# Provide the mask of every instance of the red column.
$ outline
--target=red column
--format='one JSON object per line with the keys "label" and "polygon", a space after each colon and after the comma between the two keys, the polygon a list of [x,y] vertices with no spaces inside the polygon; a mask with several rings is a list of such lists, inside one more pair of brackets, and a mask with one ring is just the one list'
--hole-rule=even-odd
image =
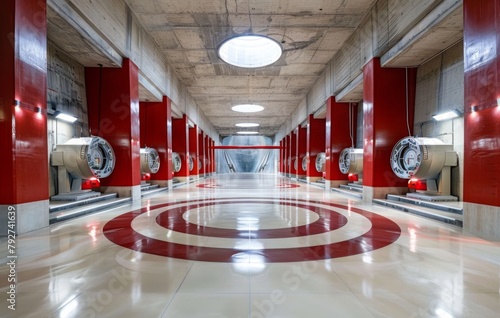
{"label": "red column", "polygon": [[464,229],[485,238],[498,241],[500,237],[500,186],[500,70],[500,59],[498,55],[500,51],[500,15],[500,5],[499,1],[473,0],[464,0],[464,66],[465,76],[464,80],[465,96],[464,126],[465,130],[464,149],[464,180],[463,184],[464,208]]}
{"label": "red column", "polygon": [[0,134],[1,163],[3,180],[0,193],[0,236],[6,236],[9,228],[19,234],[48,226],[49,222],[48,204],[49,200],[47,129],[46,97],[47,59],[46,1],[12,0],[4,0],[0,12]]}
{"label": "red column", "polygon": [[298,163],[296,163],[297,159],[297,136],[295,132],[296,131],[291,131],[290,134],[291,138],[290,149],[291,156],[290,169],[290,177],[292,178],[296,178],[297,176],[297,172],[296,165],[298,168]]}
{"label": "red column", "polygon": [[204,132],[200,129],[198,133],[198,151],[199,165],[200,163],[199,170],[199,174],[200,178],[205,176],[206,168],[205,170],[206,164],[205,148],[204,143],[205,139],[204,136]]}
{"label": "red column", "polygon": [[284,139],[282,139],[279,144],[280,146],[279,156],[278,173],[281,174],[283,173],[283,169],[284,153]]}
{"label": "red column", "polygon": [[189,126],[187,116],[184,114],[182,118],[174,118],[172,121],[172,151],[178,153],[181,158],[182,163],[181,168],[179,172],[174,173],[174,177],[180,181],[188,181],[190,173],[189,168]]}
{"label": "red column", "polygon": [[283,141],[284,148],[283,151],[283,175],[286,176],[287,176],[288,170],[288,152],[289,154],[288,145],[288,136],[284,136]]}
{"label": "red column", "polygon": [[172,186],[172,129],[171,102],[169,98],[164,96],[162,102],[140,102],[140,128],[141,132],[140,141],[141,147],[148,147],[155,148],[158,152],[160,160],[160,168],[157,173],[151,175],[151,183],[160,185],[162,187]]}
{"label": "red column", "polygon": [[[336,102],[335,97],[330,97],[327,101],[326,124],[326,149],[325,178],[326,184],[325,188],[337,187],[341,184],[346,184],[348,181],[348,175],[341,173],[339,166],[339,159],[341,151],[344,149],[352,146],[356,139],[356,128],[357,104],[343,103]],[[349,107],[351,107],[351,116],[349,116]],[[351,126],[352,128],[352,141],[351,138]],[[352,124],[348,124],[350,120]]]}
{"label": "red column", "polygon": [[297,178],[300,178],[305,179],[306,177],[306,170],[305,172],[302,166],[302,164],[303,158],[306,157],[307,151],[307,128],[299,126],[295,129],[295,133],[297,137],[297,161],[298,159],[297,166]]}
{"label": "red column", "polygon": [[211,165],[211,173],[215,173],[216,172],[215,168],[216,166],[215,162],[216,162],[215,154],[215,150],[214,148],[215,144],[214,139],[213,141],[210,137],[210,141],[211,149],[210,151],[212,160]]}
{"label": "red column", "polygon": [[135,200],[141,198],[140,191],[141,174],[140,169],[140,131],[139,108],[138,68],[130,59],[124,59],[122,68],[86,68],[85,72],[88,108],[91,133],[104,138],[112,145],[116,158],[116,164],[113,173],[108,177],[101,180],[101,189],[108,193],[115,192],[121,197],[131,197]]}
{"label": "red column", "polygon": [[288,135],[287,134],[283,140],[283,143],[285,147],[284,151],[283,152],[283,175],[287,177],[288,177],[288,172],[290,171],[288,163],[289,163],[290,155],[290,136]]}
{"label": "red column", "polygon": [[[379,58],[375,58],[365,65],[363,77],[364,144],[363,169],[364,200],[369,201],[373,198],[385,198],[388,193],[405,193],[407,189],[407,181],[396,177],[390,166],[390,156],[393,146],[402,138],[409,135],[408,126],[412,130],[413,125],[416,79],[416,69],[403,69],[381,68]],[[406,118],[406,100],[408,100],[408,124]],[[406,92],[406,83],[408,83],[408,96]]]}
{"label": "red column", "polygon": [[193,168],[189,175],[197,179],[199,175],[199,169],[200,171],[199,162],[199,130],[197,125],[192,126],[194,127],[189,127],[189,148],[190,152],[189,153],[193,160]]}
{"label": "red column", "polygon": [[204,138],[204,151],[206,160],[205,165],[205,174],[208,175],[212,172],[210,170],[211,160],[212,160],[210,154],[209,150],[210,146],[209,144],[210,142],[210,137],[207,135],[205,135]]}
{"label": "red column", "polygon": [[286,164],[285,174],[287,177],[291,177],[291,172],[292,158],[291,149],[292,151],[291,140],[291,133],[289,133],[286,137],[286,161],[285,166]]}
{"label": "red column", "polygon": [[306,148],[309,161],[307,171],[307,182],[313,182],[322,178],[324,172],[318,172],[315,165],[316,159],[318,154],[325,151],[325,136],[326,132],[325,119],[316,119],[312,114],[308,116],[307,133],[307,144]]}

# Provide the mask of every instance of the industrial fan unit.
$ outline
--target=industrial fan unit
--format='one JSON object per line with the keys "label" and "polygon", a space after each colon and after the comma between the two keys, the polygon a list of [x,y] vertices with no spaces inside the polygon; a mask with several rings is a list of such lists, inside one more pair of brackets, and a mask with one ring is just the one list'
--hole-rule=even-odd
{"label": "industrial fan unit", "polygon": [[113,171],[116,159],[111,145],[104,139],[100,137],[93,136],[91,137],[72,138],[63,144],[57,144],[55,149],[51,155],[51,164],[58,168],[58,194],[52,197],[51,200],[70,201],[74,201],[99,196],[99,192],[81,189],[82,180],[94,178],[100,179],[108,177]]}
{"label": "industrial fan unit", "polygon": [[430,201],[457,201],[456,197],[450,195],[451,189],[451,167],[457,165],[457,153],[453,150],[453,146],[442,141],[436,138],[424,138],[406,137],[397,142],[392,151],[390,161],[391,167],[394,173],[400,178],[414,180],[426,180],[428,190],[424,192],[408,193],[407,196],[418,199]]}
{"label": "industrial fan unit", "polygon": [[172,169],[174,173],[176,173],[180,171],[182,167],[182,162],[181,157],[177,152],[173,152],[172,155]]}
{"label": "industrial fan unit", "polygon": [[154,148],[147,147],[145,148],[141,148],[140,151],[140,157],[141,173],[144,174],[154,174],[158,172],[160,167],[160,160],[159,155],[156,149]]}

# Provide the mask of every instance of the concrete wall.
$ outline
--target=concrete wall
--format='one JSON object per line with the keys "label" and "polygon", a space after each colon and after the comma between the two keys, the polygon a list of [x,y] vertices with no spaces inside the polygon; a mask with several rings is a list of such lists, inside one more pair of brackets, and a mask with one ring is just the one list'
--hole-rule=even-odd
{"label": "concrete wall", "polygon": [[448,144],[453,144],[454,148],[458,155],[459,163],[457,167],[452,168],[452,195],[462,198],[464,143],[464,121],[463,117],[452,120],[437,122],[432,119],[433,115],[447,111],[457,109],[463,113],[464,109],[464,74],[463,51],[463,43],[460,42],[441,54],[419,67],[417,73],[417,82],[414,129],[414,134],[423,137],[430,137],[437,138]]}
{"label": "concrete wall", "polygon": [[184,113],[217,142],[219,139],[215,129],[201,112],[175,74],[172,66],[168,64],[163,54],[154,41],[139,22],[138,18],[134,15],[124,0],[91,1],[69,0],[49,0],[48,3],[65,3],[70,6],[89,23],[92,28],[122,56],[130,58],[138,67],[142,76],[162,94],[168,96],[173,102],[172,114],[180,116]]}
{"label": "concrete wall", "polygon": [[[77,117],[78,121],[72,124],[56,119],[52,116],[48,116],[48,121],[47,125],[48,131],[48,155],[50,164],[50,154],[54,150],[56,145],[63,143],[74,137],[89,136],[88,124],[87,105],[85,87],[84,67],[72,59],[49,41],[47,47],[47,97],[48,109],[57,110]],[[56,194],[57,168],[51,167],[49,170],[49,192],[51,196]]]}
{"label": "concrete wall", "polygon": [[[349,84],[362,73],[363,66],[374,57],[378,57],[382,55],[398,42],[406,33],[439,4],[442,0],[409,1],[405,0],[378,0],[355,32],[349,37],[344,45],[334,57],[324,72],[307,95],[304,102],[300,104],[297,108],[305,108],[306,117],[321,107],[329,96],[334,96]],[[295,118],[292,122],[284,124],[276,135],[275,142],[281,140],[293,127],[297,122],[302,122],[306,118]],[[301,113],[299,110],[293,113]]]}

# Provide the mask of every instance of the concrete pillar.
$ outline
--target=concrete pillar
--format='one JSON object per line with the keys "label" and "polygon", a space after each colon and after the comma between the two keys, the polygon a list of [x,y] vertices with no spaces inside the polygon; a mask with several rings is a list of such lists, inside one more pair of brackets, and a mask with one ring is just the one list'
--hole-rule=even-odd
{"label": "concrete pillar", "polygon": [[109,177],[101,179],[101,189],[106,193],[117,193],[121,197],[130,197],[134,200],[141,200],[140,184],[141,180],[140,163],[140,131],[139,108],[138,67],[129,59],[124,59],[122,68],[85,68],[85,76],[89,117],[89,124],[92,134],[106,139],[112,145],[116,159],[116,164],[113,172]]}
{"label": "concrete pillar", "polygon": [[11,234],[20,234],[48,226],[49,222],[49,188],[48,173],[49,169],[47,141],[47,40],[46,17],[46,1],[12,0],[4,0],[0,13],[0,136],[2,183],[0,194],[0,236]]}

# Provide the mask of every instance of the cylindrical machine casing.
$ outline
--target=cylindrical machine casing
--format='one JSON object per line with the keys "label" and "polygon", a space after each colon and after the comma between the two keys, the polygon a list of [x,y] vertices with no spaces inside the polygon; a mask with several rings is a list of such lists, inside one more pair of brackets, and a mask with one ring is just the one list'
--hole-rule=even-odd
{"label": "cylindrical machine casing", "polygon": [[[422,138],[406,137],[397,142],[392,151],[391,156],[391,167],[393,171],[398,177],[406,179],[416,178],[419,179],[430,179],[438,175],[446,165],[456,165],[456,155],[453,151],[453,145],[445,144],[440,140],[435,138]],[[450,152],[452,156],[450,161]]]}
{"label": "cylindrical machine casing", "polygon": [[321,152],[317,154],[315,163],[315,167],[318,173],[319,172],[324,172],[326,160],[326,154],[323,152]]}
{"label": "cylindrical machine casing", "polygon": [[98,178],[105,178],[111,174],[115,166],[115,156],[111,145],[105,139],[95,136],[90,137],[72,138],[65,143],[56,145],[56,149],[52,154],[52,164],[56,166],[64,166],[68,172],[75,178],[83,179]]}
{"label": "cylindrical machine casing", "polygon": [[303,171],[307,171],[308,162],[309,162],[308,156],[304,156],[302,160],[302,169]]}
{"label": "cylindrical machine casing", "polygon": [[342,174],[361,174],[363,171],[363,149],[353,148],[346,148],[340,153],[339,162],[339,168]]}
{"label": "cylindrical machine casing", "polygon": [[193,156],[189,155],[188,157],[189,167],[189,172],[191,172],[193,170],[194,166],[194,161]]}
{"label": "cylindrical machine casing", "polygon": [[160,167],[160,160],[159,155],[156,149],[147,147],[145,148],[141,148],[140,151],[140,155],[141,173],[144,174],[148,173],[153,174],[157,173]]}
{"label": "cylindrical machine casing", "polygon": [[172,168],[175,173],[179,172],[181,170],[182,166],[182,160],[180,156],[177,152],[172,152]]}

